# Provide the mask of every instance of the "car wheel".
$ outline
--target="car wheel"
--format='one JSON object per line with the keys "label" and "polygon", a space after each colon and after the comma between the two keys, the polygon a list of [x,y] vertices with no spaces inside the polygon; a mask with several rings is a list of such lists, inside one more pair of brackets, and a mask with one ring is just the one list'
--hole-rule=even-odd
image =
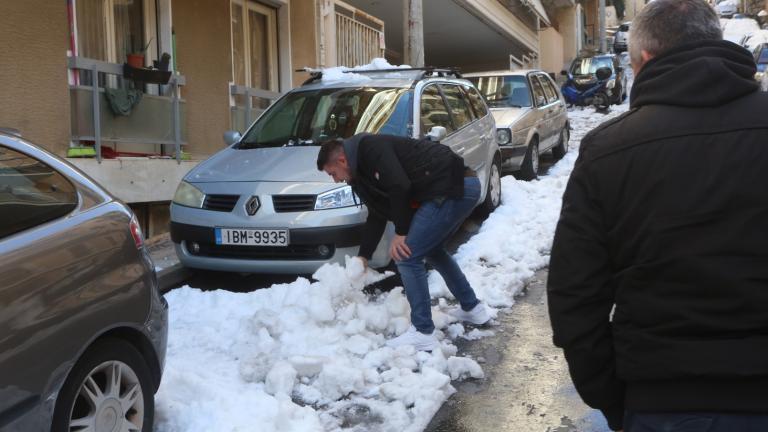
{"label": "car wheel", "polygon": [[557,145],[552,149],[552,153],[555,160],[559,160],[564,157],[568,150],[569,146],[569,126],[566,124],[564,128],[561,130],[560,139]]}
{"label": "car wheel", "polygon": [[54,412],[51,432],[98,431],[128,431],[151,432],[153,427],[154,413],[154,393],[149,368],[140,353],[131,344],[115,339],[106,339],[99,342],[89,349],[73,368],[60,391]]}
{"label": "car wheel", "polygon": [[495,158],[491,167],[489,175],[487,192],[485,199],[480,208],[482,214],[487,215],[493,212],[500,205],[501,197],[501,164],[499,159]]}
{"label": "car wheel", "polygon": [[529,145],[521,167],[519,175],[522,180],[533,180],[537,178],[539,166],[539,155],[538,138],[533,138]]}

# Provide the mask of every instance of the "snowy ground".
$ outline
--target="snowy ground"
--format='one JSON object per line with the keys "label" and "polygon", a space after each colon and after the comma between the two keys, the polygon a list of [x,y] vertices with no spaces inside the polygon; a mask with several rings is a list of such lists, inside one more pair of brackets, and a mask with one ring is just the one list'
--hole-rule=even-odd
{"label": "snowy ground", "polygon": [[[385,340],[407,330],[409,308],[401,288],[370,298],[361,292],[362,286],[379,276],[364,272],[355,258],[343,266],[325,266],[314,275],[316,282],[305,279],[248,293],[221,291],[204,292],[185,287],[166,294],[171,307],[168,353],[163,383],[156,397],[156,430],[161,432],[232,431],[422,431],[439,407],[454,391],[451,380],[483,379],[483,370],[474,359],[456,355],[455,338],[479,339],[494,331],[465,328],[443,312],[454,302],[437,273],[430,275],[430,290],[435,298],[433,315],[441,340],[441,349],[421,354],[408,347],[394,350],[384,345]],[[596,113],[591,108],[569,112],[572,125],[571,151],[536,182],[521,182],[508,175],[502,179],[502,204],[484,223],[479,232],[458,249],[456,257],[480,297],[500,313],[514,304],[514,298],[535,271],[547,265],[554,230],[559,214],[561,197],[577,154],[577,145],[587,131],[628,108],[626,103],[606,115]]]}

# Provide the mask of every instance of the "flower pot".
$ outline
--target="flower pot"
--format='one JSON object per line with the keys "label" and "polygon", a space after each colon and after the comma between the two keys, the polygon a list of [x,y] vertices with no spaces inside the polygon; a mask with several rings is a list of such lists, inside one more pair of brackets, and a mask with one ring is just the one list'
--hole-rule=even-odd
{"label": "flower pot", "polygon": [[144,55],[142,54],[128,54],[127,57],[127,62],[131,67],[138,68],[143,68],[144,66]]}

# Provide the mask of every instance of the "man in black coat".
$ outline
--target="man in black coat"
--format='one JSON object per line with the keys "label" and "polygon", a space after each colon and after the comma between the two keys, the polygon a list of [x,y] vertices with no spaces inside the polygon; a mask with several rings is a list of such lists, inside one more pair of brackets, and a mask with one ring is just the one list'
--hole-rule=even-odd
{"label": "man in black coat", "polygon": [[444,278],[449,289],[461,305],[450,313],[459,319],[479,325],[491,320],[486,305],[480,303],[460,268],[444,248],[445,241],[456,231],[478,203],[480,196],[480,182],[474,172],[465,168],[463,160],[446,146],[429,140],[416,140],[398,136],[358,134],[342,142],[333,140],[322,143],[317,162],[318,169],[327,173],[337,182],[347,182],[368,208],[368,217],[364,228],[359,254],[366,264],[376,249],[389,220],[395,225],[395,234],[390,247],[390,254],[398,267],[411,309],[411,326],[408,331],[386,343],[390,346],[412,345],[421,350],[432,350],[438,345],[431,316],[431,305],[424,260],[428,261]]}
{"label": "man in black coat", "polygon": [[601,410],[613,430],[638,431],[768,431],[768,194],[764,188],[768,185],[768,95],[757,91],[754,60],[745,49],[723,40],[719,22],[710,5],[701,0],[657,0],[648,4],[632,23],[629,52],[636,78],[631,93],[630,111],[590,132],[582,141],[580,153],[563,198],[563,206],[552,249],[548,287],[549,311],[556,345],[563,348],[575,386],[586,403]]}

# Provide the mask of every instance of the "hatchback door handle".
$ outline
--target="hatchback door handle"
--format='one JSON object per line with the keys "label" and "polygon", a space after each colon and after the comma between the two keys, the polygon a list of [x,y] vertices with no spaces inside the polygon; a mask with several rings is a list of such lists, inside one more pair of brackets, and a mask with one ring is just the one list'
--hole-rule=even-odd
{"label": "hatchback door handle", "polygon": [[463,154],[465,150],[465,147],[461,147],[456,150],[456,152],[459,154]]}

